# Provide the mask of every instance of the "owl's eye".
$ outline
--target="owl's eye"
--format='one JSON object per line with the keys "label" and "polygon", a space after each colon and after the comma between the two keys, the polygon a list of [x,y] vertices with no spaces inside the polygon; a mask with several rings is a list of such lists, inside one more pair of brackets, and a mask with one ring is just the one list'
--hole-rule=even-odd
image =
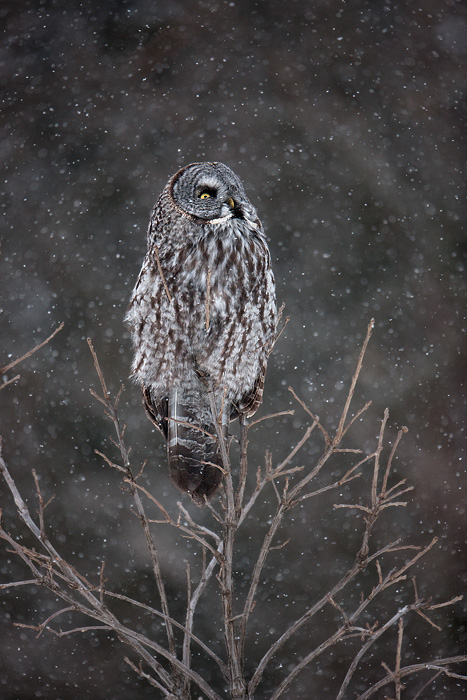
{"label": "owl's eye", "polygon": [[206,188],[201,191],[198,196],[200,199],[215,198],[217,193],[216,194],[216,190],[208,188]]}

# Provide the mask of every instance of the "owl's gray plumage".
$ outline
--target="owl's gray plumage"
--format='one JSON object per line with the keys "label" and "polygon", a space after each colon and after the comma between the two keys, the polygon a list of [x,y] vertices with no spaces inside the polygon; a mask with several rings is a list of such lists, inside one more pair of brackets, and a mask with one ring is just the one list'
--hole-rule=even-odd
{"label": "owl's gray plumage", "polygon": [[261,224],[253,207],[246,196],[241,181],[229,168],[220,163],[195,163],[183,168],[171,178],[153,209],[148,230],[148,250],[132,296],[126,319],[131,329],[134,347],[133,376],[142,385],[144,403],[148,416],[161,429],[167,440],[170,472],[175,484],[201,506],[214,494],[222,479],[222,462],[209,397],[212,391],[218,413],[222,415],[222,432],[227,437],[229,420],[239,414],[252,415],[261,403],[267,360],[274,341],[276,324],[275,288],[269,253]]}

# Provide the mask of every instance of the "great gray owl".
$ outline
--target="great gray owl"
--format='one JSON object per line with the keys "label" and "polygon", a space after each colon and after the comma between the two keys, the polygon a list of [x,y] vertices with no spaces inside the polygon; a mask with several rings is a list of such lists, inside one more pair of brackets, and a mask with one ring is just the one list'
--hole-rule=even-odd
{"label": "great gray owl", "polygon": [[188,165],[175,174],[169,181],[152,211],[148,232],[148,249],[125,318],[131,329],[134,348],[132,375],[142,385],[144,406],[149,417],[162,432],[167,440],[168,458],[172,480],[200,506],[211,498],[221,482],[223,466],[210,397],[214,397],[216,412],[221,421],[222,434],[227,438],[229,420],[241,414],[252,416],[261,403],[267,360],[275,339],[276,317],[275,288],[268,247],[256,211],[246,196],[241,180],[223,163],[207,162]]}

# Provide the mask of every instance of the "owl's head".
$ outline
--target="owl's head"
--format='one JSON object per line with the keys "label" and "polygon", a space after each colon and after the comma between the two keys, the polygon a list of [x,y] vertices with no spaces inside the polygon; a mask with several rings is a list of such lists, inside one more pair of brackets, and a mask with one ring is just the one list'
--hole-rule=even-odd
{"label": "owl's head", "polygon": [[215,162],[206,162],[188,165],[175,174],[170,183],[170,194],[177,208],[184,213],[203,221],[214,223],[220,223],[232,218],[256,218],[256,212],[247,198],[240,180],[231,169],[221,163]]}

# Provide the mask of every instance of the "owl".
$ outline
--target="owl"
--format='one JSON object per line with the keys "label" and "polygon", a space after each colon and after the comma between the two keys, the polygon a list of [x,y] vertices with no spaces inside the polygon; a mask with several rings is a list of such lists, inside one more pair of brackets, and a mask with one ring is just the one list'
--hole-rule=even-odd
{"label": "owl", "polygon": [[229,420],[242,415],[248,417],[254,414],[261,402],[267,361],[275,339],[277,320],[274,278],[266,239],[255,209],[246,196],[242,183],[230,168],[219,162],[193,163],[181,169],[170,179],[151,213],[147,238],[147,253],[133,291],[126,317],[131,332],[134,349],[132,376],[142,386],[143,402],[148,417],[162,432],[166,439],[170,474],[175,485],[198,505],[205,505],[219,488],[224,470],[218,435],[228,438]]}

